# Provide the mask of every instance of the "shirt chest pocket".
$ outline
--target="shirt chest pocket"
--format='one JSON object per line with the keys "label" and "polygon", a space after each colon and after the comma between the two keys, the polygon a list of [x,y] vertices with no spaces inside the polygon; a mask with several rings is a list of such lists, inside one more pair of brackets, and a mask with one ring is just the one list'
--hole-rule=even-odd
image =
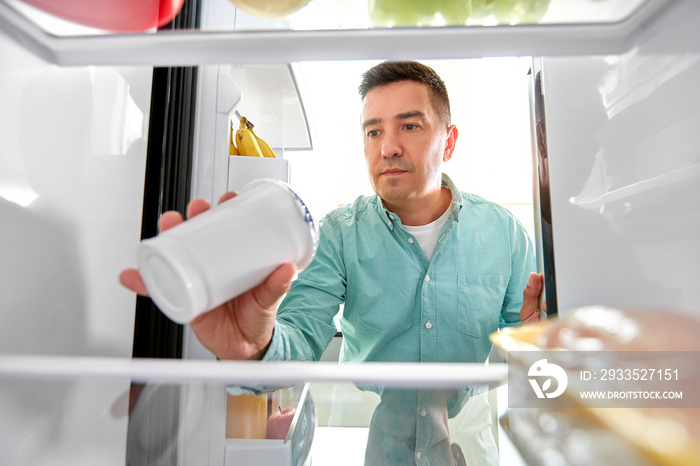
{"label": "shirt chest pocket", "polygon": [[501,311],[509,277],[504,275],[470,274],[458,275],[458,299],[459,313],[457,327],[459,332],[476,338],[485,337],[497,330]]}

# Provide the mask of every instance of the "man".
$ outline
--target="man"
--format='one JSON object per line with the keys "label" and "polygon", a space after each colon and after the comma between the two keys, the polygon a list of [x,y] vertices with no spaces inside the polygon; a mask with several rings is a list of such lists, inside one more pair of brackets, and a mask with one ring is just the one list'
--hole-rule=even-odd
{"label": "man", "polygon": [[[452,158],[459,131],[450,121],[450,105],[444,83],[431,68],[416,62],[385,62],[365,72],[360,90],[363,102],[362,121],[365,158],[375,196],[360,196],[356,201],[330,213],[321,223],[321,235],[316,257],[289,288],[295,269],[289,263],[279,267],[263,284],[191,322],[192,329],[205,347],[222,359],[318,360],[336,333],[333,317],[344,304],[341,325],[344,334],[341,361],[485,362],[491,349],[488,336],[500,327],[538,320],[542,276],[531,272],[535,269],[533,247],[522,226],[507,210],[478,196],[460,192],[441,168]],[[372,464],[405,464],[407,458],[427,459],[445,443],[444,434],[426,433],[419,421],[411,423],[405,447],[397,440],[396,429],[405,425],[405,415],[386,422],[373,419],[376,435],[371,437],[367,453],[386,456]],[[471,393],[466,389],[458,394],[380,392],[382,401],[376,415],[406,408],[409,397],[410,413],[437,412],[438,424],[461,409]],[[122,284],[139,293],[147,293],[135,269],[122,273]],[[161,230],[183,221],[178,213],[168,212],[161,219]],[[188,218],[209,208],[205,201],[195,199],[188,207]],[[277,312],[275,302],[286,292]]]}

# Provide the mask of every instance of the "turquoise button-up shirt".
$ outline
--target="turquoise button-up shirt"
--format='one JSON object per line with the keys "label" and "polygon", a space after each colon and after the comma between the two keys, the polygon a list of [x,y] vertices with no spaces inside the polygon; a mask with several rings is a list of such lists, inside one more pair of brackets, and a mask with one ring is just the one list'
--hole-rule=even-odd
{"label": "turquoise button-up shirt", "polygon": [[[488,336],[500,327],[519,325],[523,291],[535,264],[533,246],[522,224],[505,208],[475,195],[460,192],[445,174],[442,183],[453,193],[449,219],[442,228],[430,262],[425,256],[417,240],[403,229],[397,215],[388,210],[378,196],[365,196],[328,214],[320,224],[320,241],[315,258],[294,282],[279,308],[272,342],[263,360],[318,360],[336,333],[334,318],[344,303],[340,321],[343,335],[340,361],[429,362],[486,362],[492,346]],[[370,425],[365,464],[403,466],[411,464],[440,465],[452,464],[451,442],[447,419],[457,415],[470,397],[484,390],[475,386],[450,391],[385,389],[365,386],[380,394],[382,400],[375,410]],[[465,450],[469,464],[497,464],[497,449],[491,433],[489,410],[473,422],[486,422],[475,436],[475,446]]]}
{"label": "turquoise button-up shirt", "polygon": [[451,215],[440,233],[431,261],[427,260],[415,238],[404,230],[397,215],[389,211],[378,196],[361,196],[351,204],[332,211],[320,223],[320,240],[315,258],[294,282],[280,306],[272,341],[264,360],[318,360],[336,333],[334,318],[344,303],[340,324],[344,336],[340,357],[341,361],[429,362],[485,362],[491,349],[489,334],[501,327],[519,325],[522,294],[531,272],[535,271],[535,257],[531,240],[520,222],[504,207],[472,194],[459,192],[450,178],[443,174],[443,185],[452,192]]}

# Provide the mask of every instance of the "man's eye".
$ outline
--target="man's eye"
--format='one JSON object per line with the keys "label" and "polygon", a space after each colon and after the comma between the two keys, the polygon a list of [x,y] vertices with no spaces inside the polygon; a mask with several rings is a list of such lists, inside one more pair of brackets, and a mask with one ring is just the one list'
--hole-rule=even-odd
{"label": "man's eye", "polygon": [[409,124],[404,125],[405,129],[409,130],[410,131],[414,130],[418,128],[418,125],[409,123]]}
{"label": "man's eye", "polygon": [[379,131],[377,130],[371,130],[367,132],[367,137],[371,138],[376,137],[379,133]]}

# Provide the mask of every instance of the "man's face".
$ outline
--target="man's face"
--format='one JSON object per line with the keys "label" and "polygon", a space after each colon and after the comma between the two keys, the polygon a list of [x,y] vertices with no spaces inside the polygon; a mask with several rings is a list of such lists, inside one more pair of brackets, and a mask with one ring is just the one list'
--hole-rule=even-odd
{"label": "man's face", "polygon": [[446,128],[431,104],[430,91],[427,85],[412,81],[402,81],[371,89],[364,98],[362,118],[364,150],[371,182],[374,190],[388,206],[421,199],[440,191],[441,185],[441,164],[451,158],[457,133],[453,125]]}

